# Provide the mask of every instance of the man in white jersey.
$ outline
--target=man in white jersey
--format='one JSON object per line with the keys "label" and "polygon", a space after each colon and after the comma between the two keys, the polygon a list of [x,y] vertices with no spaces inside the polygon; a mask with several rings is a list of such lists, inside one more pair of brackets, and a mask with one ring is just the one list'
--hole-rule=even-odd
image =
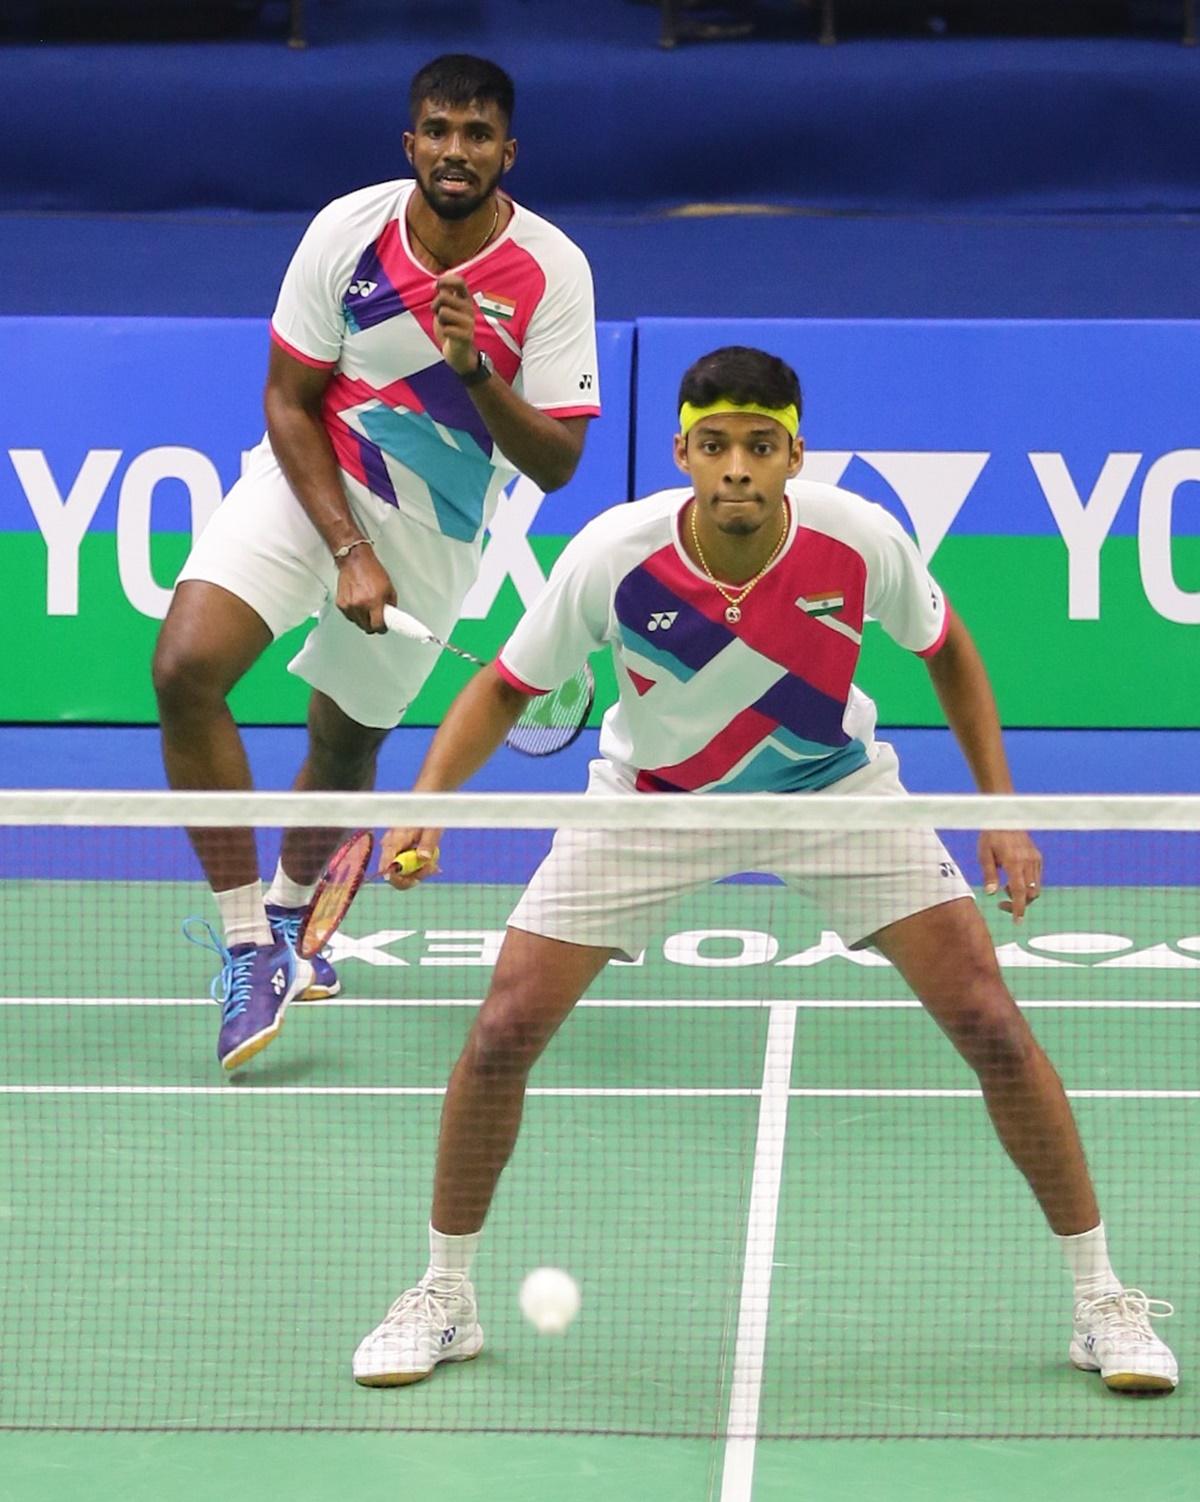
{"label": "man in white jersey", "polygon": [[[288,268],[271,323],[272,348],[265,397],[268,433],[186,561],[158,641],[154,667],[168,779],[176,789],[247,789],[252,779],[226,695],[273,639],[317,613],[318,621],[289,667],[312,687],[307,757],[295,781],[296,789],[358,790],[373,787],[377,752],[436,662],[436,651],[384,631],[383,608],[396,602],[447,637],[478,569],[482,534],[502,491],[519,470],[548,492],[568,483],[580,458],[589,420],[600,413],[591,275],[584,255],[561,232],[499,191],[518,145],[509,135],[514,86],[503,70],[482,59],[449,54],[419,70],[409,90],[412,125],[403,142],[415,176],[351,192],[316,215]],[[223,966],[213,992],[223,1004],[217,1058],[230,1071],[277,1035],[290,999],[334,995],[340,983],[326,958],[309,963],[293,953],[298,924],[336,832],[289,831],[265,902],[251,830],[192,830],[191,838],[220,906],[224,940],[202,925]]]}
{"label": "man in white jersey", "polygon": [[[801,481],[800,386],[788,365],[758,350],[733,347],[704,356],[683,377],[675,459],[692,484],[605,512],[575,537],[491,670],[478,674],[452,705],[415,784],[417,792],[455,789],[482,765],[532,695],[550,689],[599,646],[612,647],[620,700],[605,718],[589,792],[742,791],[905,796],[891,747],[874,741],[874,707],[852,684],[864,618],[870,613],[898,643],[920,655],[981,792],[1012,791],[995,705],[980,656],[908,537],[884,510],[836,487]],[[512,915],[490,989],[450,1080],[443,1111],[430,1230],[430,1267],[355,1351],[353,1373],[362,1385],[397,1386],[425,1378],[437,1363],[472,1358],[483,1346],[470,1270],[497,1181],[515,1143],[528,1073],[550,1038],[610,957],[636,955],[679,893],[742,871],[770,871],[805,894],[849,944],[873,946],[891,961],[976,1073],[996,1132],[1035,1194],[1074,1274],[1075,1322],[1069,1358],[1120,1391],[1171,1390],[1178,1379],[1175,1359],[1148,1323],[1164,1306],[1116,1279],[1074,1119],[1060,1081],[1003,983],[986,926],[969,889],[933,830],[870,833],[661,833],[656,844],[639,831],[561,831]],[[1007,875],[1007,908],[1018,921],[1041,887],[1041,855],[1024,833],[984,832],[979,851],[988,893]],[[437,871],[438,830],[393,830],[384,842],[383,868],[401,889]],[[390,871],[394,855],[415,848],[425,864],[415,877]]]}

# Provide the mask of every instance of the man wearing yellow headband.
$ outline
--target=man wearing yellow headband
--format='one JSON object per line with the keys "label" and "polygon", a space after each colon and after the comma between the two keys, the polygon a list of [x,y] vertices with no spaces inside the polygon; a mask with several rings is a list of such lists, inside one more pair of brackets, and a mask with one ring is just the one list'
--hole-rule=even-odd
{"label": "man wearing yellow headband", "polygon": [[[530,699],[567,679],[594,649],[611,648],[621,696],[605,718],[588,792],[628,794],[763,792],[905,796],[892,747],[874,740],[874,706],[852,683],[867,615],[923,661],[981,792],[1012,791],[995,705],[980,657],[909,538],[885,510],[834,486],[801,480],[800,384],[786,363],[761,351],[733,346],[702,357],[683,378],[675,459],[690,485],[614,508],[592,521],[562,554],[548,584],[492,666],[465,687],[436,735],[414,790],[456,789],[482,766]],[[561,831],[512,914],[493,980],[446,1092],[430,1231],[430,1267],[356,1350],[353,1373],[364,1386],[399,1386],[427,1377],[437,1363],[472,1358],[483,1346],[470,1274],[484,1219],[518,1132],[528,1071],[589,984],[614,956],[635,957],[662,927],[665,908],[681,893],[744,871],[768,871],[803,893],[851,948],[874,947],[890,960],[977,1075],[997,1134],[1026,1178],[1063,1250],[1077,1301],[1069,1358],[1119,1391],[1169,1391],[1178,1380],[1175,1358],[1148,1325],[1153,1303],[1117,1280],[1071,1108],[1057,1076],[1003,982],[988,930],[968,886],[933,829],[828,833],[662,833],[656,849],[632,819],[623,831]],[[996,895],[1005,872],[1006,908],[1017,922],[1041,890],[1041,856],[1026,834],[991,831],[979,838],[986,893]],[[427,862],[415,875],[389,877],[401,889],[436,872],[440,830],[392,830],[381,853],[385,873],[397,852],[415,849]],[[981,1206],[977,1240],[987,1243],[987,1207]]]}

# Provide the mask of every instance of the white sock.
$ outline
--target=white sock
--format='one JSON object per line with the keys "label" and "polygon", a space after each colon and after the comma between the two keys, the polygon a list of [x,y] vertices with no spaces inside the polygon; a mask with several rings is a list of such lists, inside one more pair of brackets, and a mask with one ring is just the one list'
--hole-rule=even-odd
{"label": "white sock", "polygon": [[430,1258],[428,1274],[435,1281],[443,1277],[469,1276],[473,1260],[478,1248],[481,1232],[459,1235],[445,1235],[437,1231],[431,1223],[429,1228]]}
{"label": "white sock", "polygon": [[262,881],[257,880],[245,886],[214,893],[220,914],[226,943],[229,947],[245,943],[264,945],[273,943],[263,901]]}
{"label": "white sock", "polygon": [[284,870],[282,863],[278,861],[272,883],[266,895],[266,903],[285,908],[298,908],[307,906],[312,896],[316,883],[305,885],[293,881]]}
{"label": "white sock", "polygon": [[1121,1290],[1123,1286],[1110,1265],[1107,1249],[1105,1228],[1102,1222],[1090,1231],[1072,1236],[1060,1236],[1056,1238],[1061,1246],[1074,1281],[1075,1299],[1092,1299]]}

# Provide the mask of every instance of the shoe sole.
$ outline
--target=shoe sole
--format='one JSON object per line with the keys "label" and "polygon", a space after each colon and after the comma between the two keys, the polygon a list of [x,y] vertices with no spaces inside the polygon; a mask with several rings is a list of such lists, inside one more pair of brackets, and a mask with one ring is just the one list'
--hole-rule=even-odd
{"label": "shoe sole", "polygon": [[430,1377],[437,1365],[474,1360],[482,1353],[483,1345],[482,1340],[476,1349],[459,1354],[448,1355],[435,1362],[434,1366],[425,1371],[413,1373],[388,1373],[363,1377],[355,1376],[354,1380],[359,1385],[372,1388],[390,1388],[413,1385]]}
{"label": "shoe sole", "polygon": [[1085,1363],[1072,1357],[1072,1363],[1078,1370],[1099,1375],[1104,1383],[1110,1390],[1129,1393],[1158,1393],[1174,1391],[1178,1381],[1169,1377],[1149,1374],[1122,1372],[1114,1372],[1104,1376],[1098,1366]]}
{"label": "shoe sole", "polygon": [[340,994],[342,988],[339,980],[331,987],[325,987],[318,985],[311,986],[294,1000],[299,1003],[310,1002],[332,998]]}
{"label": "shoe sole", "polygon": [[1102,1379],[1108,1388],[1115,1391],[1135,1393],[1159,1393],[1173,1391],[1176,1385],[1175,1381],[1167,1377],[1163,1377],[1132,1373],[1112,1373]]}
{"label": "shoe sole", "polygon": [[[268,1046],[281,1031],[288,1006],[297,999],[297,995],[287,995],[282,1001],[271,1026],[246,1040],[221,1060],[221,1066],[225,1072],[231,1072],[240,1067]],[[311,980],[311,967],[304,961],[298,961],[304,964],[309,971]]]}

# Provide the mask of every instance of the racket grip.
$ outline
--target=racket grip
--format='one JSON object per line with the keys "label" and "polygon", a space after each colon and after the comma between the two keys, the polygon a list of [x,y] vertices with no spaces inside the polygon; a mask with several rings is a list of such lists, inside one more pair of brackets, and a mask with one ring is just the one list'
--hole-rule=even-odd
{"label": "racket grip", "polygon": [[415,849],[410,849],[398,853],[391,863],[391,869],[405,876],[413,875],[420,869],[423,863]]}
{"label": "racket grip", "polygon": [[431,632],[415,617],[393,605],[385,605],[383,609],[384,624],[388,630],[417,641],[430,642],[434,640]]}

